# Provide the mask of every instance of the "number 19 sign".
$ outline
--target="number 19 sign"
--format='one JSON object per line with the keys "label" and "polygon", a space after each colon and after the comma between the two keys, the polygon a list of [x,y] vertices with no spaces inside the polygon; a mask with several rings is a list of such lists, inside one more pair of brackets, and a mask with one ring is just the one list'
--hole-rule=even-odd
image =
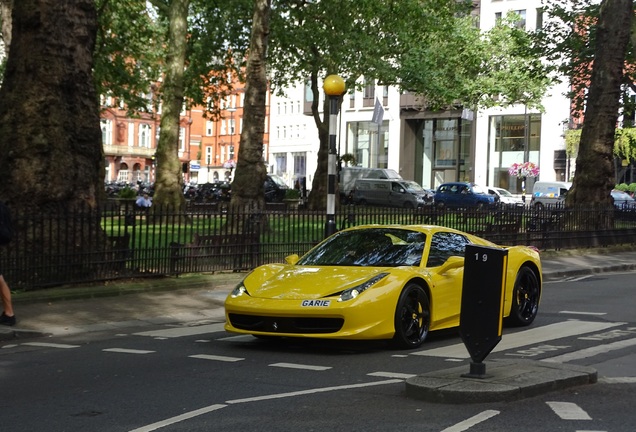
{"label": "number 19 sign", "polygon": [[460,335],[472,359],[470,376],[481,377],[485,376],[485,367],[482,362],[501,340],[502,330],[504,292],[506,280],[508,250],[499,248],[467,245],[465,252],[465,257],[460,318]]}

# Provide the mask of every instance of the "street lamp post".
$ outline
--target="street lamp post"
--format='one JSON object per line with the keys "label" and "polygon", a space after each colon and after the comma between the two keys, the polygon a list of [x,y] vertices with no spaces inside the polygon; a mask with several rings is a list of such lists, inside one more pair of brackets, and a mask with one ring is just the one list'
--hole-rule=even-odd
{"label": "street lamp post", "polygon": [[325,93],[329,98],[329,142],[328,165],[328,184],[327,207],[325,230],[325,237],[332,235],[336,232],[335,211],[336,198],[335,196],[337,177],[337,150],[336,145],[337,119],[339,107],[339,97],[345,92],[345,84],[342,78],[337,75],[329,75],[324,79],[323,88]]}

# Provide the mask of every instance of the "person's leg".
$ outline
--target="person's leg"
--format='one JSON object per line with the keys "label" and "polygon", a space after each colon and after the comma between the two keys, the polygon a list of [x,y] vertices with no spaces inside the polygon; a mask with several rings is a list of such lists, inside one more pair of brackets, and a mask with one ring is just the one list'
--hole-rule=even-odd
{"label": "person's leg", "polygon": [[3,312],[0,318],[0,324],[11,325],[15,324],[15,318],[13,308],[12,306],[11,293],[7,284],[3,276],[0,274],[0,297],[2,300]]}

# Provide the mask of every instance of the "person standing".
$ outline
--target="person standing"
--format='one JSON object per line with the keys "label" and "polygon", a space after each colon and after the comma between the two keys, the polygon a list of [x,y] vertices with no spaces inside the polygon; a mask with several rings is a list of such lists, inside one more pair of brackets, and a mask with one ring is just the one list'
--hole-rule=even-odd
{"label": "person standing", "polygon": [[2,300],[3,310],[2,314],[0,316],[0,324],[5,325],[12,326],[16,324],[16,318],[13,310],[10,290],[3,276],[0,273],[0,296]]}
{"label": "person standing", "polygon": [[[0,268],[0,298],[2,301],[3,311],[0,317],[0,324],[5,325],[12,326],[16,324],[16,318],[13,309],[10,289],[3,276]],[[11,241],[13,234],[11,217],[9,209],[4,202],[0,201],[0,245],[6,245]]]}

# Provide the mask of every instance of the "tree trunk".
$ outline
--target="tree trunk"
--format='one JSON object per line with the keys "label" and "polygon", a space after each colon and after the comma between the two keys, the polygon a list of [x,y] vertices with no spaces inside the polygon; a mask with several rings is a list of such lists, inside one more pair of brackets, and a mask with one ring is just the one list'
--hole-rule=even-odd
{"label": "tree trunk", "polygon": [[[14,214],[24,213],[33,215],[46,214],[52,216],[59,215],[59,224],[45,224],[35,219],[30,227],[25,220],[16,218],[16,238],[20,239],[26,256],[19,258],[38,260],[40,256],[63,250],[82,268],[81,260],[95,258],[91,253],[99,250],[103,236],[98,217],[91,217],[92,224],[87,231],[75,232],[70,216],[78,211],[95,210],[104,190],[104,158],[102,148],[98,98],[92,78],[93,54],[97,28],[97,17],[93,0],[20,0],[13,3],[11,46],[3,82],[0,93],[0,199],[7,201]],[[42,269],[42,273],[49,271],[53,272],[57,269]],[[39,273],[33,277],[45,277]]]}
{"label": "tree trunk", "polygon": [[[317,157],[317,166],[312,183],[311,192],[309,196],[308,207],[312,210],[326,210],[327,205],[328,185],[328,165],[329,143],[329,124],[330,106],[329,99],[325,97],[323,103],[323,118],[320,117],[319,107],[320,93],[317,74],[314,72],[311,76],[311,87],[313,96],[313,100],[311,108],[313,117],[318,130],[320,146]],[[340,197],[336,196],[336,207],[338,207]],[[336,195],[339,191],[337,186]]]}
{"label": "tree trunk", "polygon": [[[611,208],[612,204],[610,192],[614,185],[613,148],[620,101],[621,87],[626,50],[629,41],[633,12],[632,0],[603,0],[597,25],[597,35],[594,61],[578,155],[576,161],[576,170],[572,188],[568,194],[566,202],[568,208],[581,205],[603,209]],[[594,228],[601,228],[609,224],[609,218],[602,217],[595,221]]]}
{"label": "tree trunk", "polygon": [[22,0],[14,3],[12,40],[4,82],[0,90],[0,170],[2,177],[0,184],[0,196],[9,201],[13,208],[41,212],[49,205],[61,205],[68,209],[74,209],[87,204],[94,208],[103,191],[104,169],[98,99],[92,78],[93,52],[97,27],[97,20],[93,0]]}
{"label": "tree trunk", "polygon": [[168,52],[166,60],[166,67],[162,86],[163,98],[159,140],[156,151],[157,173],[155,184],[155,193],[153,201],[158,205],[169,205],[179,209],[186,203],[183,194],[183,182],[182,169],[178,154],[179,146],[180,114],[184,100],[184,78],[188,29],[187,22],[190,0],[172,0],[166,9],[169,23],[169,32],[167,44]]}
{"label": "tree trunk", "polygon": [[264,183],[267,175],[266,168],[263,162],[263,141],[266,113],[266,98],[268,87],[268,83],[266,71],[266,60],[271,10],[271,0],[255,0],[251,38],[246,74],[245,103],[243,110],[243,128],[240,139],[240,145],[236,170],[232,188],[232,208],[244,211],[251,209],[264,207]]}

